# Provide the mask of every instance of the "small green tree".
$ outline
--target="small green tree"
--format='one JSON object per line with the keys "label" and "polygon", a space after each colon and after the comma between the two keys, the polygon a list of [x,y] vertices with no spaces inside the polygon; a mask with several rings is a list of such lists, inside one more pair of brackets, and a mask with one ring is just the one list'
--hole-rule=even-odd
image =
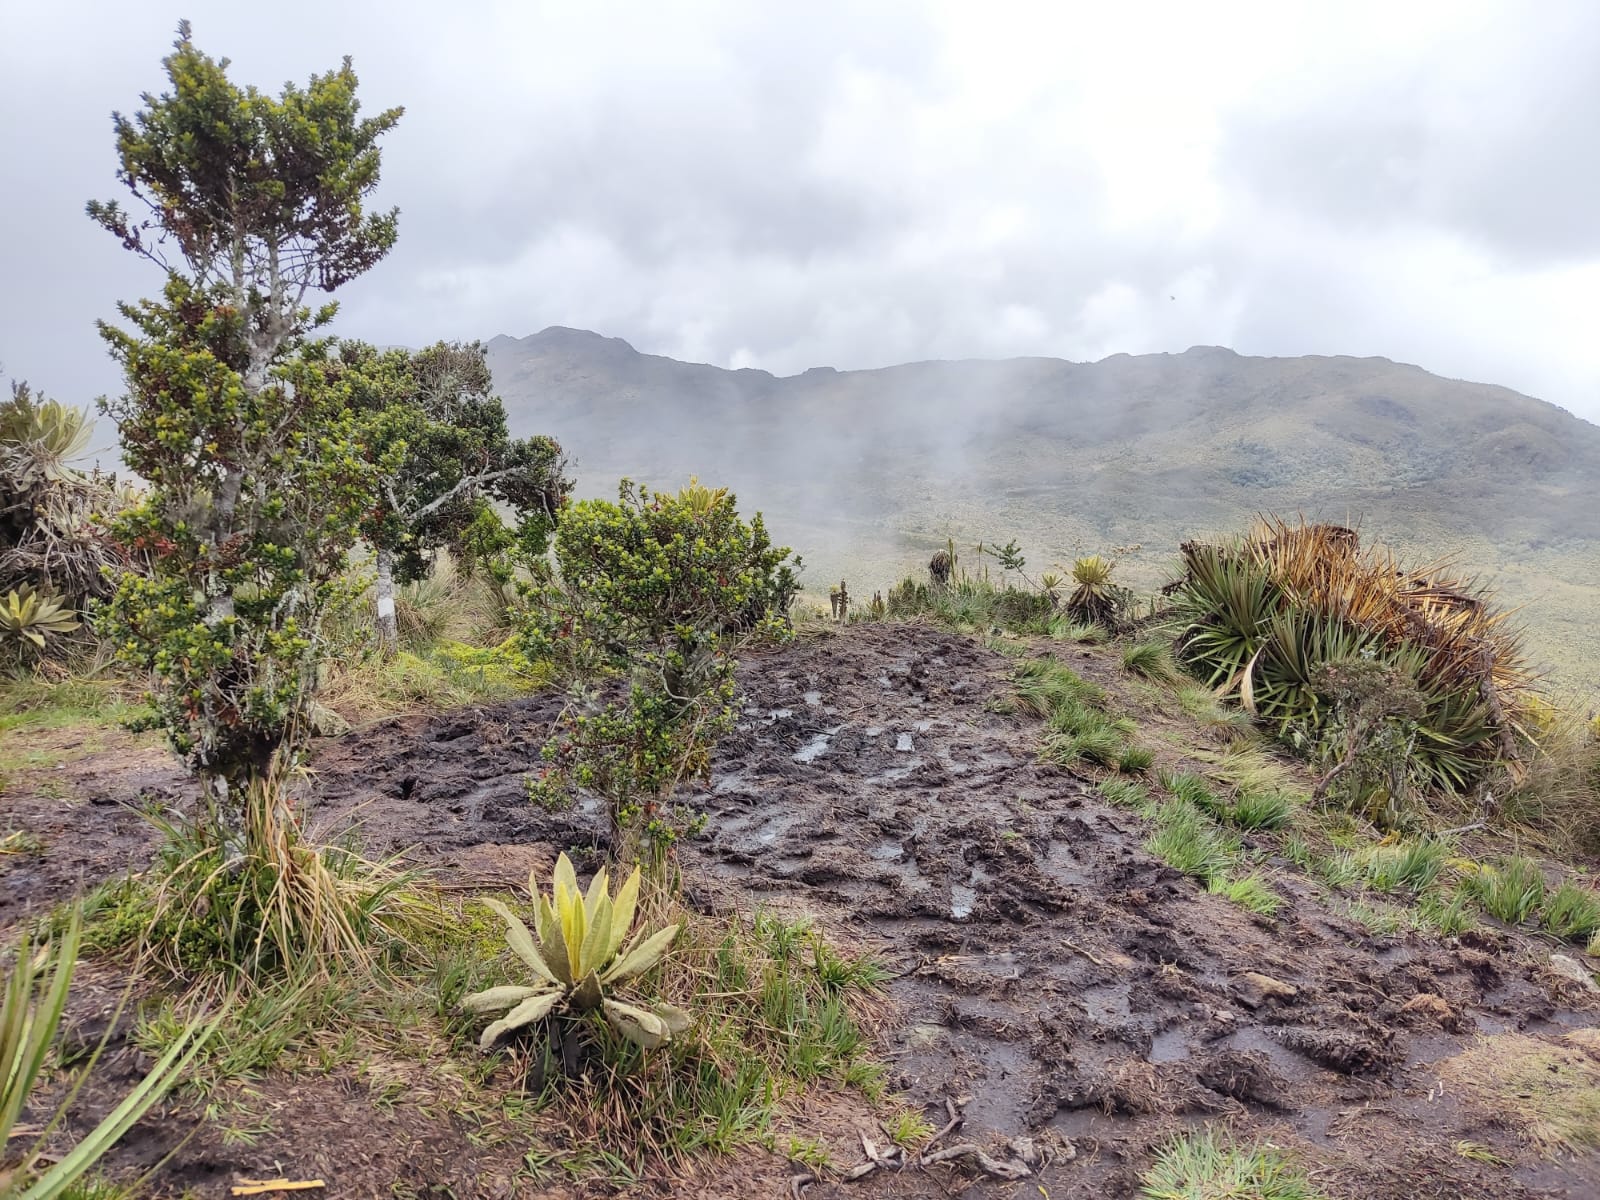
{"label": "small green tree", "polygon": [[384,258],[396,239],[396,212],[369,214],[363,204],[379,180],[378,140],[402,115],[398,107],[362,120],[351,62],[273,97],[229,81],[227,65],[198,51],[185,22],[165,63],[170,92],[145,96],[134,118],[114,115],[120,179],[144,211],[132,214],[114,202],[88,204],[88,214],[134,252],[159,264],[167,274],[161,299],[118,306],[131,330],[101,324],[102,335],[126,374],[127,394],[102,405],[117,421],[126,462],[151,487],[147,499],[120,518],[118,534],[126,544],[156,558],[150,577],[126,576],[98,622],[128,662],[153,674],[160,722],[238,820],[240,786],[263,773],[288,738],[292,746],[323,649],[318,631],[382,469],[363,452],[347,373],[314,333],[335,315],[332,302],[313,312],[305,303],[312,291],[330,292]]}
{"label": "small green tree", "polygon": [[[521,637],[528,656],[554,658],[579,680],[580,690],[543,753],[548,767],[529,787],[535,799],[552,802],[577,787],[595,791],[606,803],[614,835],[625,851],[666,851],[683,827],[685,816],[671,802],[677,784],[708,771],[715,740],[733,725],[735,653],[753,640],[788,636],[787,612],[798,585],[787,547],[773,547],[759,513],[747,524],[738,516],[735,497],[725,489],[704,488],[695,481],[677,494],[655,493],[624,480],[617,503],[585,501],[567,507],[554,539],[559,577],[533,590]],[[625,677],[625,695],[605,700],[580,688],[596,674]]]}
{"label": "small green tree", "polygon": [[[393,350],[381,353],[362,343],[345,343],[340,358],[350,370],[356,403],[366,415],[363,437],[370,460],[383,465],[376,503],[363,520],[362,533],[373,547],[376,566],[379,643],[386,652],[394,650],[397,638],[394,602],[395,579],[411,583],[429,576],[437,550],[450,549],[464,570],[486,569],[508,582],[512,557],[540,558],[545,554],[558,510],[571,487],[560,445],[551,437],[510,438],[502,400],[494,393],[484,345],[440,343],[419,352]],[[510,509],[515,525],[507,528],[493,502]]]}

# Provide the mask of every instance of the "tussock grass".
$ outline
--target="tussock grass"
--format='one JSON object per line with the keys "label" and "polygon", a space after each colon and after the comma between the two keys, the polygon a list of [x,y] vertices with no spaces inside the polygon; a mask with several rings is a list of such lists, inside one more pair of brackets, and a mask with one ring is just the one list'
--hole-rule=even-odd
{"label": "tussock grass", "polygon": [[1295,801],[1290,795],[1276,790],[1268,791],[1243,790],[1237,796],[1227,815],[1230,822],[1243,829],[1260,830],[1278,830],[1289,824],[1295,807]]}
{"label": "tussock grass", "polygon": [[1177,870],[1207,885],[1226,876],[1238,855],[1238,843],[1193,805],[1181,799],[1175,799],[1161,806],[1155,814],[1157,830],[1146,843],[1147,850]]}
{"label": "tussock grass", "polygon": [[1015,672],[1013,694],[1017,710],[1042,718],[1052,718],[1057,712],[1075,706],[1079,709],[1104,705],[1105,693],[1099,686],[1083,678],[1054,658],[1033,658],[1019,663]]}
{"label": "tussock grass", "polygon": [[1227,739],[1248,739],[1255,736],[1255,729],[1250,715],[1241,709],[1229,707],[1220,702],[1211,690],[1200,685],[1178,686],[1174,694],[1183,712],[1206,729]]}
{"label": "tussock grass", "polygon": [[1318,877],[1331,888],[1340,889],[1352,886],[1365,878],[1365,871],[1355,852],[1345,849],[1317,859],[1313,868]]}
{"label": "tussock grass", "polygon": [[1391,892],[1404,890],[1419,894],[1435,883],[1451,852],[1445,843],[1435,839],[1423,838],[1394,845],[1379,845],[1368,848],[1357,856],[1367,883],[1377,891]]}
{"label": "tussock grass", "polygon": [[1138,781],[1114,777],[1102,781],[1098,786],[1098,790],[1107,801],[1118,806],[1143,810],[1150,804],[1150,792],[1149,787]]}
{"label": "tussock grass", "polygon": [[1130,745],[1124,750],[1117,763],[1118,770],[1126,774],[1144,774],[1154,764],[1154,752],[1146,746]]}
{"label": "tussock grass", "polygon": [[1392,905],[1356,900],[1344,905],[1342,910],[1345,915],[1363,927],[1370,936],[1381,938],[1393,937],[1416,924],[1408,911]]}
{"label": "tussock grass", "polygon": [[1546,899],[1540,918],[1542,926],[1553,935],[1567,941],[1586,942],[1600,931],[1600,894],[1566,880]]}
{"label": "tussock grass", "polygon": [[1600,1147],[1600,1032],[1584,1028],[1552,1041],[1514,1032],[1488,1037],[1441,1065],[1441,1076],[1476,1101],[1495,1122],[1508,1124],[1545,1155],[1576,1153]]}
{"label": "tussock grass", "polygon": [[1055,618],[1049,622],[1046,632],[1053,640],[1069,642],[1077,644],[1104,645],[1109,639],[1109,634],[1100,626],[1092,623],[1079,621],[1064,615]]}
{"label": "tussock grass", "polygon": [[1544,901],[1546,886],[1542,871],[1537,862],[1524,856],[1510,856],[1468,875],[1462,884],[1468,893],[1492,916],[1508,924],[1517,925],[1529,919]]}
{"label": "tussock grass", "polygon": [[1143,1200],[1322,1200],[1305,1175],[1279,1148],[1261,1145],[1241,1145],[1211,1128],[1173,1140],[1161,1149],[1153,1165],[1141,1177]]}
{"label": "tussock grass", "polygon": [[1281,907],[1283,901],[1263,875],[1258,872],[1236,878],[1214,878],[1206,885],[1209,893],[1221,895],[1236,905],[1263,916],[1275,916]]}
{"label": "tussock grass", "polygon": [[1475,910],[1468,896],[1458,888],[1446,894],[1436,890],[1427,892],[1418,898],[1417,913],[1420,920],[1443,936],[1450,937],[1458,936],[1477,926]]}
{"label": "tussock grass", "polygon": [[1158,683],[1173,684],[1179,680],[1180,672],[1173,658],[1169,644],[1150,641],[1129,646],[1122,654],[1122,665],[1125,670]]}

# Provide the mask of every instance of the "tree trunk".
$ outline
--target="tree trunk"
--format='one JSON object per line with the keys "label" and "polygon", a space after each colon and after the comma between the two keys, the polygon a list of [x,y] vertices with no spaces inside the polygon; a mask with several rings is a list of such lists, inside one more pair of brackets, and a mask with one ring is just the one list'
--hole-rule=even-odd
{"label": "tree trunk", "polygon": [[377,628],[380,653],[387,657],[395,653],[398,647],[398,631],[396,615],[392,551],[378,547],[376,554],[377,577],[376,584]]}

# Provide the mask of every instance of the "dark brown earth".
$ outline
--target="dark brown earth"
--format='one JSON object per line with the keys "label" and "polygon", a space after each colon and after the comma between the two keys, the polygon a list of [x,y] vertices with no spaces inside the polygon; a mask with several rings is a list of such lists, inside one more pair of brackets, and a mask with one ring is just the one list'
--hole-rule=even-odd
{"label": "dark brown earth", "polygon": [[[942,1126],[947,1099],[963,1107],[962,1139],[1005,1159],[1029,1138],[1043,1165],[1019,1183],[980,1179],[945,1165],[807,1186],[805,1196],[1132,1196],[1154,1145],[1173,1132],[1214,1120],[1297,1149],[1326,1195],[1389,1200],[1597,1196],[1600,1159],[1541,1160],[1507,1126],[1442,1087],[1438,1065],[1482,1034],[1516,1030],[1544,1037],[1600,1021],[1575,986],[1553,978],[1521,934],[1487,928],[1453,942],[1414,935],[1380,941],[1327,907],[1323,888],[1274,860],[1284,910],[1269,921],[1207,894],[1145,852],[1140,819],[1103,803],[1087,780],[1037,763],[1035,723],[991,710],[1010,672],[1006,658],[968,640],[924,626],[869,625],[813,636],[745,664],[743,722],[718,751],[711,785],[696,796],[711,817],[704,835],[681,849],[690,902],[768,904],[810,913],[838,939],[886,962],[894,1014],[880,1048],[908,1102]],[[515,886],[565,848],[599,859],[602,826],[593,810],[552,815],[528,804],[521,787],[561,701],[547,695],[480,709],[383,721],[325,745],[314,761],[321,801],[312,818],[332,831],[358,823],[369,851],[404,852],[454,886]],[[213,1196],[238,1172],[327,1177],[334,1195],[419,1194],[438,1184],[458,1195],[510,1194],[512,1154],[473,1143],[470,1120],[449,1116],[449,1091],[420,1069],[402,1084],[424,1098],[374,1110],[371,1081],[336,1075],[263,1080],[275,1132],[244,1151],[207,1130],[178,1152],[164,1177]],[[0,924],[146,858],[153,840],[143,819],[96,798],[181,798],[187,785],[173,768],[139,759],[120,773],[83,763],[66,768],[69,798],[7,794],[5,820],[40,832],[44,854],[1,867]],[[785,1195],[795,1168],[752,1151],[665,1189],[680,1195]],[[842,1164],[859,1160],[856,1129],[884,1144],[861,1105],[821,1096],[818,1115]],[[1461,1157],[1454,1146],[1465,1139],[1494,1149],[1511,1168]],[[172,1136],[135,1133],[122,1155],[152,1154]]]}

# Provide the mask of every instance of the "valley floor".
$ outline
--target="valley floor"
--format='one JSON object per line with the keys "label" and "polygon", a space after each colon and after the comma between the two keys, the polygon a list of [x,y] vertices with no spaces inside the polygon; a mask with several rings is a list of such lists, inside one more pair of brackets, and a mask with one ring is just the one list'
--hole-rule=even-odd
{"label": "valley floor", "polygon": [[[893,973],[874,1032],[894,1090],[938,1128],[952,1102],[964,1120],[948,1141],[976,1142],[1000,1159],[1033,1161],[1032,1175],[1014,1182],[977,1177],[949,1164],[840,1179],[863,1156],[860,1135],[885,1143],[871,1106],[853,1092],[813,1092],[793,1123],[827,1150],[833,1168],[812,1181],[782,1155],[746,1150],[649,1183],[658,1194],[732,1196],[1133,1196],[1157,1146],[1208,1121],[1291,1150],[1323,1196],[1383,1200],[1597,1196],[1600,1155],[1548,1156],[1474,1086],[1473,1047],[1546,1045],[1561,1063],[1600,1065],[1600,1006],[1592,992],[1548,969],[1550,945],[1487,921],[1455,940],[1414,932],[1374,938],[1330,891],[1257,842],[1284,906],[1268,919],[1206,892],[1147,852],[1144,819],[1104,800],[1089,779],[1038,761],[1038,722],[994,710],[1010,683],[1010,659],[974,641],[925,625],[868,624],[816,633],[744,664],[742,725],[718,749],[711,785],[693,799],[711,820],[680,856],[689,902],[711,910],[758,907],[814,918],[841,945],[873,954]],[[389,1071],[269,1072],[217,1114],[195,1099],[174,1101],[122,1143],[111,1165],[145,1166],[172,1150],[160,1187],[219,1197],[236,1177],[324,1178],[328,1195],[576,1195],[580,1185],[517,1182],[528,1146],[499,1143],[438,1079],[468,1067],[410,1062]],[[454,892],[521,888],[531,866],[546,875],[558,850],[598,845],[596,813],[544,813],[522,790],[561,700],[537,695],[508,704],[380,721],[323,746],[313,765],[320,801],[310,820],[335,832],[355,825],[369,853],[403,852]],[[19,773],[0,802],[4,826],[29,829],[42,847],[0,863],[0,929],[148,858],[155,836],[121,801],[184,799],[189,785],[158,749],[113,745]],[[104,966],[85,970],[74,1013],[88,1025],[114,1003],[121,978]],[[139,1073],[132,1047],[110,1056],[85,1104],[117,1096]],[[1117,656],[1101,649],[1051,648],[1117,696]]]}

